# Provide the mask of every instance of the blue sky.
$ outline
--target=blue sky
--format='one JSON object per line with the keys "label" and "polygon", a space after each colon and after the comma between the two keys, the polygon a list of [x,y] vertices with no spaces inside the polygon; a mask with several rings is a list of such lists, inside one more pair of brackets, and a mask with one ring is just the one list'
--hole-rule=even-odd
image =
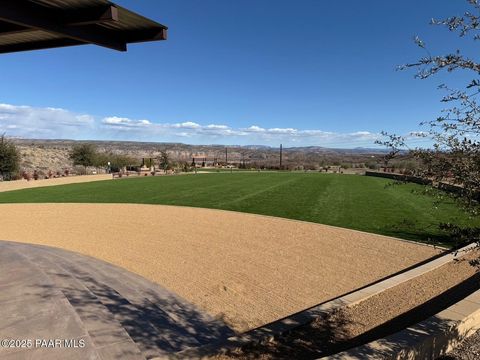
{"label": "blue sky", "polygon": [[169,26],[169,41],[130,45],[127,54],[92,46],[87,46],[0,55],[0,131],[12,136],[36,138],[109,139],[207,144],[261,144],[277,146],[281,142],[287,146],[372,147],[374,140],[382,130],[404,134],[419,130],[419,122],[435,118],[443,107],[439,100],[442,95],[435,87],[444,82],[454,86],[462,86],[469,80],[465,73],[446,74],[427,80],[414,80],[414,71],[396,71],[396,66],[419,58],[425,54],[412,41],[414,35],[422,36],[432,53],[443,53],[460,48],[473,52],[476,44],[449,33],[446,29],[429,25],[430,19],[462,14],[468,7],[466,0],[411,0],[393,1],[245,0],[241,1],[209,0],[118,0],[117,3]]}

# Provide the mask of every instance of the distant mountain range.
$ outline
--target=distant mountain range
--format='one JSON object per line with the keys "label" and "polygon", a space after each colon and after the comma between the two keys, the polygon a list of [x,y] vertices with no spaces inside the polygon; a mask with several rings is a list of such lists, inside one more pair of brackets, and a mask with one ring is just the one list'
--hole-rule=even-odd
{"label": "distant mountain range", "polygon": [[[161,151],[167,151],[173,161],[184,163],[191,163],[193,158],[203,162],[204,158],[211,162],[227,163],[238,165],[244,163],[248,165],[274,167],[279,166],[280,158],[279,148],[262,145],[191,145],[179,143],[167,143],[120,141],[80,141],[61,139],[44,140],[40,139],[21,139],[17,138],[13,140],[20,149],[22,156],[22,168],[29,170],[60,170],[73,167],[69,158],[70,151],[75,144],[84,143],[92,143],[96,145],[99,151],[127,155],[136,159],[149,158],[159,158]],[[330,148],[318,146],[309,146],[305,147],[289,147],[283,148],[282,166],[290,168],[316,168],[327,165],[352,164],[380,163],[384,155],[387,151],[383,149],[363,148],[344,149]]]}
{"label": "distant mountain range", "polygon": [[[208,149],[216,150],[228,148],[229,149],[245,149],[252,150],[279,151],[279,147],[274,147],[266,145],[220,145],[216,144],[204,145],[196,145],[180,143],[154,142],[121,141],[109,140],[81,140],[59,139],[33,139],[13,138],[17,143],[24,145],[30,144],[34,145],[55,146],[70,146],[76,143],[93,143],[99,146],[115,146],[124,145],[130,147],[139,147],[150,148],[154,147],[167,148],[177,148],[181,147],[191,149]],[[303,147],[283,147],[283,150],[287,152],[325,153],[354,154],[383,154],[388,152],[388,150],[379,148],[368,148],[364,147],[348,148],[333,148],[318,146],[305,146]]]}

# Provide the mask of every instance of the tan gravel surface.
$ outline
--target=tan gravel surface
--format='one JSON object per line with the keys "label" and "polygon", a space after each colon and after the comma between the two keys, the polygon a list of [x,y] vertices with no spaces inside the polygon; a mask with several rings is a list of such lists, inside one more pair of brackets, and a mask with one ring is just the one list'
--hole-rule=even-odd
{"label": "tan gravel surface", "polygon": [[[471,265],[470,260],[479,260],[480,250],[461,253],[457,259],[391,288],[387,289],[356,304],[339,308],[327,313],[310,323],[299,327],[271,341],[260,343],[251,343],[242,348],[233,349],[227,354],[213,355],[207,359],[218,360],[240,360],[259,359],[263,360],[284,359],[318,359],[330,354],[341,352],[398,332],[413,324],[420,322],[451,306],[479,288],[479,278],[478,267]],[[443,357],[438,360],[479,359],[480,345],[474,342],[480,340],[480,332],[476,332],[472,340],[468,339],[448,356]]]}
{"label": "tan gravel surface", "polygon": [[109,204],[1,204],[0,239],[54,246],[96,257],[127,269],[164,286],[216,316],[223,316],[226,322],[237,331],[244,331],[278,319],[338,296],[408,267],[439,253],[434,248],[381,236],[316,224],[270,217],[215,210],[155,205]]}
{"label": "tan gravel surface", "polygon": [[108,180],[112,180],[112,175],[108,174],[103,174],[99,175],[72,176],[56,178],[39,180],[32,180],[4,181],[0,182],[0,192],[4,192],[29,188],[40,187],[54,186],[59,185],[79,183]]}

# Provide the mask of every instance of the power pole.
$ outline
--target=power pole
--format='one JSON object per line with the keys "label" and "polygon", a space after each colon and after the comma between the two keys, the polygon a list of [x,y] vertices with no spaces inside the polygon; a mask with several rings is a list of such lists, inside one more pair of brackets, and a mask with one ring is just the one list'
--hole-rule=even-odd
{"label": "power pole", "polygon": [[282,144],[280,144],[280,170],[282,170],[282,161],[283,151]]}
{"label": "power pole", "polygon": [[227,167],[228,165],[228,148],[225,148],[225,161]]}

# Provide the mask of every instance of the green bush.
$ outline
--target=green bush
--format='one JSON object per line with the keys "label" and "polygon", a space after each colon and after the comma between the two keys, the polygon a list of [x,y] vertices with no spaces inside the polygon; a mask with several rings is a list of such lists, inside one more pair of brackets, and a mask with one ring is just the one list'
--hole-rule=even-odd
{"label": "green bush", "polygon": [[19,169],[20,155],[14,143],[6,138],[4,134],[0,138],[0,177],[4,180],[11,180],[17,174]]}

